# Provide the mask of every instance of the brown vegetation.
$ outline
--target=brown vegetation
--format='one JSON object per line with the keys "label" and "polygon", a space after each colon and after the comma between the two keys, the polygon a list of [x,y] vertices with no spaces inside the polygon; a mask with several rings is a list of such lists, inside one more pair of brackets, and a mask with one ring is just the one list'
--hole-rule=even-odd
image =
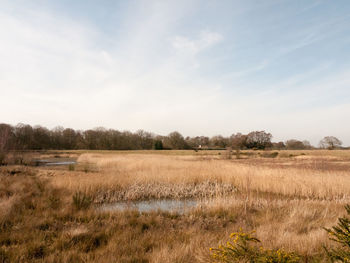
{"label": "brown vegetation", "polygon": [[[204,151],[196,153],[192,151],[164,152],[160,155],[153,152],[90,152],[81,154],[74,169],[69,168],[8,166],[0,169],[0,257],[3,262],[201,262],[211,262],[209,249],[227,240],[228,235],[242,228],[248,231],[254,230],[264,249],[273,251],[281,249],[299,254],[302,261],[327,261],[323,246],[331,247],[332,243],[323,228],[333,226],[344,213],[344,205],[349,202],[350,194],[349,167],[350,153],[346,151],[325,151],[283,151],[276,154],[256,151],[252,152],[242,151],[239,159],[222,158],[225,152],[209,151],[207,156]],[[199,202],[196,208],[185,214],[157,211],[141,214],[135,211],[102,211],[95,208],[100,202],[157,198],[196,198]],[[72,151],[73,155],[81,153]]]}
{"label": "brown vegetation", "polygon": [[[287,149],[292,150],[311,149],[313,148],[308,141],[288,140],[285,142],[272,142],[272,134],[264,131],[253,131],[247,134],[236,133],[228,137],[220,135],[213,136],[210,138],[205,136],[185,137],[178,132],[172,132],[165,136],[152,133],[141,130],[135,132],[125,131],[121,131],[100,127],[83,131],[69,128],[57,127],[50,130],[40,125],[32,126],[23,124],[19,124],[15,126],[0,123],[0,154],[5,146],[10,150],[17,150],[21,151],[34,150],[71,150],[75,149],[102,150],[148,150],[153,149],[157,150],[170,149],[194,149],[198,150],[209,149],[224,149],[230,147],[234,149],[271,149],[278,150]],[[341,141],[335,137],[331,136],[326,136],[320,143],[320,147],[332,149],[341,147]]]}

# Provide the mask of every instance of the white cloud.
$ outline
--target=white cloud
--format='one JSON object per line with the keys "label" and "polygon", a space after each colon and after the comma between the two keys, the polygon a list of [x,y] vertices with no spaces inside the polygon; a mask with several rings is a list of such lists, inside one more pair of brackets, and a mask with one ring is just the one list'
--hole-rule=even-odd
{"label": "white cloud", "polygon": [[[61,125],[76,128],[89,128],[102,125],[122,129],[136,129],[141,128],[165,133],[170,129],[181,129],[180,124],[184,108],[197,117],[203,103],[214,103],[218,95],[213,95],[218,85],[199,79],[192,79],[186,71],[186,63],[179,54],[168,54],[157,61],[157,54],[152,54],[153,50],[161,50],[160,39],[164,38],[168,27],[163,24],[160,28],[157,16],[148,17],[142,29],[131,27],[128,37],[115,47],[109,50],[98,48],[97,42],[106,37],[98,33],[94,27],[51,13],[37,11],[23,14],[19,16],[0,13],[0,24],[6,26],[0,28],[0,70],[0,87],[1,91],[0,102],[1,122],[15,123],[20,122],[46,125],[50,127]],[[220,41],[221,36],[215,32],[202,31],[194,42],[198,52],[207,49]],[[156,9],[157,13],[165,13],[161,10]],[[201,91],[197,92],[200,84]],[[163,20],[163,14],[159,19]]]}
{"label": "white cloud", "polygon": [[175,36],[172,41],[172,46],[177,50],[180,52],[192,53],[191,54],[195,55],[200,52],[215,45],[223,40],[223,36],[219,33],[205,30],[206,31],[201,31],[198,37],[194,39],[192,39],[182,36]]}
{"label": "white cloud", "polygon": [[198,37],[192,39],[187,37],[181,36],[174,36],[171,40],[172,47],[176,50],[177,54],[177,59],[182,61],[183,64],[188,65],[193,69],[196,69],[200,67],[200,64],[197,57],[200,53],[204,52],[222,41],[223,41],[223,37],[220,33],[206,30],[202,30],[198,35]]}
{"label": "white cloud", "polygon": [[[336,106],[330,105],[324,108],[297,108],[322,95],[324,99],[335,90],[344,89],[349,84],[347,71],[337,74],[326,73],[328,66],[299,75],[295,74],[283,82],[271,81],[271,85],[256,83],[254,75],[263,71],[273,63],[273,58],[261,59],[260,63],[239,65],[240,70],[230,72],[230,63],[241,63],[224,54],[226,75],[217,72],[211,76],[203,73],[199,67],[203,63],[212,62],[211,51],[215,51],[224,40],[224,36],[215,30],[190,29],[192,37],[175,29],[187,6],[187,2],[172,4],[157,1],[152,4],[144,4],[137,10],[133,9],[121,26],[125,27],[117,37],[112,34],[106,35],[93,26],[46,10],[22,12],[18,14],[0,11],[0,122],[40,124],[50,127],[60,125],[86,129],[98,126],[135,130],[140,128],[163,134],[177,129],[185,135],[213,135],[218,134],[229,135],[234,132],[267,129],[279,139],[305,135],[312,134],[313,138],[331,134],[333,130],[345,131],[338,136],[346,143],[350,143],[344,136],[349,129],[342,121],[349,112],[349,105]],[[329,76],[314,82],[305,81],[309,74]],[[230,42],[232,53],[237,51]],[[325,123],[332,124],[324,128]]]}

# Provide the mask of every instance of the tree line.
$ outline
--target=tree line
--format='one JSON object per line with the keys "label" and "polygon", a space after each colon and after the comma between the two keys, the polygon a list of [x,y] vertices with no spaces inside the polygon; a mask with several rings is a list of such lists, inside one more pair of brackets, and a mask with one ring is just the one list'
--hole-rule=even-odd
{"label": "tree line", "polygon": [[[47,150],[51,149],[64,150],[84,149],[95,150],[123,150],[174,149],[224,149],[230,147],[234,149],[266,149],[266,148],[279,150],[284,149],[311,149],[313,148],[308,141],[301,141],[292,139],[285,142],[271,142],[272,135],[264,131],[253,131],[247,134],[236,133],[228,137],[219,135],[211,137],[201,136],[189,137],[185,137],[176,131],[172,132],[166,136],[157,135],[150,132],[139,130],[135,132],[125,131],[120,131],[112,129],[98,128],[86,130],[76,130],[69,128],[57,127],[50,130],[42,126],[33,126],[26,124],[18,124],[14,126],[2,123],[0,126],[0,153],[9,150]],[[325,148],[336,148],[341,146],[342,142],[333,136],[328,136],[320,141],[320,147]]]}

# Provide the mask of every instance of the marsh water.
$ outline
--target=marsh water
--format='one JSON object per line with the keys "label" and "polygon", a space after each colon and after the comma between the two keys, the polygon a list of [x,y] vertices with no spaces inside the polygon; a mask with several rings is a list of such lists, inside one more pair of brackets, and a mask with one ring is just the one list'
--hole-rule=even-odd
{"label": "marsh water", "polygon": [[72,165],[76,164],[76,160],[71,158],[51,158],[49,159],[41,159],[33,160],[32,163],[35,166],[55,166],[68,165]]}
{"label": "marsh water", "polygon": [[76,162],[74,161],[65,161],[61,162],[48,162],[43,165],[48,166],[63,165],[67,165],[76,164]]}
{"label": "marsh water", "polygon": [[119,211],[132,210],[136,210],[140,212],[148,212],[161,210],[162,211],[170,212],[185,213],[197,205],[197,200],[186,200],[164,199],[160,200],[151,200],[131,201],[127,202],[125,201],[108,204],[104,204],[99,208],[103,211]]}

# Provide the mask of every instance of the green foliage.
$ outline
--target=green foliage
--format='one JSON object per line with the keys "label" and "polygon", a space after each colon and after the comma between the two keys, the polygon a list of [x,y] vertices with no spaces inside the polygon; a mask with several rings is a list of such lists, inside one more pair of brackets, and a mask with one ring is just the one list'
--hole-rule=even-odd
{"label": "green foliage", "polygon": [[[330,250],[326,249],[326,251],[328,255],[332,262],[340,261],[341,262],[350,262],[350,219],[347,217],[342,217],[338,219],[338,224],[330,229],[325,230],[329,233],[330,239],[336,242],[340,245],[340,247],[331,249]],[[348,217],[350,214],[350,205],[346,205],[345,207]]]}
{"label": "green foliage", "polygon": [[91,207],[93,200],[94,199],[90,196],[86,194],[79,191],[80,192],[76,192],[73,196],[73,203],[74,207],[78,210],[85,210]]}
{"label": "green foliage", "polygon": [[154,149],[157,150],[162,150],[163,148],[163,144],[161,140],[156,140],[154,144]]}
{"label": "green foliage", "polygon": [[68,169],[70,171],[74,171],[75,169],[75,165],[73,164],[69,164]]}
{"label": "green foliage", "polygon": [[272,146],[271,139],[272,139],[272,135],[269,133],[264,132],[266,131],[253,131],[255,132],[251,132],[247,135],[246,146],[247,148],[254,149],[261,149],[261,150]]}
{"label": "green foliage", "polygon": [[288,253],[281,249],[275,250],[269,250],[262,247],[258,248],[257,244],[261,242],[255,237],[253,235],[254,231],[249,233],[244,233],[241,229],[239,232],[231,233],[230,238],[234,241],[230,242],[227,242],[226,245],[221,245],[217,248],[211,248],[212,254],[212,258],[217,262],[227,263],[240,262],[271,263],[287,263],[300,262],[300,258],[297,254],[293,253]]}

